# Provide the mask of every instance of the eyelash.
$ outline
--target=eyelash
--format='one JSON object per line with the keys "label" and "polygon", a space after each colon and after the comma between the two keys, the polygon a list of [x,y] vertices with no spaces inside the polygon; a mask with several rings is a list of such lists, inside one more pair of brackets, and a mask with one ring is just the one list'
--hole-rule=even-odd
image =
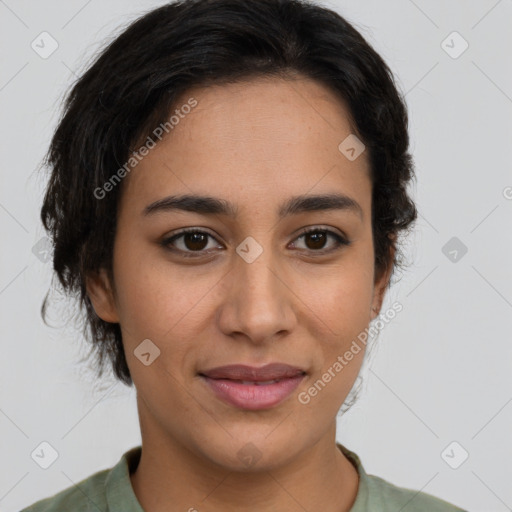
{"label": "eyelash", "polygon": [[[184,229],[173,235],[162,240],[160,243],[165,249],[174,252],[181,252],[183,257],[188,258],[197,258],[209,253],[206,251],[202,250],[198,251],[182,251],[184,250],[169,247],[173,242],[188,233],[204,234],[214,239],[216,238],[207,231],[202,231],[196,228],[184,228]],[[309,250],[317,256],[322,256],[333,252],[339,250],[344,246],[348,246],[353,242],[331,230],[315,227],[311,228],[306,228],[297,236],[295,240],[301,238],[310,233],[323,233],[333,237],[336,241],[335,247],[331,249]]]}

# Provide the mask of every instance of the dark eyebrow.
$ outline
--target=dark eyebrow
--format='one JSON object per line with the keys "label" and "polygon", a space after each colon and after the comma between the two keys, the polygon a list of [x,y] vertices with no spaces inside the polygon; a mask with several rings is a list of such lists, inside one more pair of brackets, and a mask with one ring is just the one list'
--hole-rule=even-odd
{"label": "dark eyebrow", "polygon": [[[145,217],[160,212],[166,212],[176,210],[180,210],[203,214],[220,214],[235,218],[238,212],[237,206],[223,199],[213,197],[188,194],[189,195],[169,196],[158,200],[145,207],[142,213]],[[344,210],[356,213],[363,219],[363,210],[357,201],[350,197],[339,193],[318,195],[303,195],[291,197],[278,210],[279,219],[291,215],[307,212],[333,210]]]}

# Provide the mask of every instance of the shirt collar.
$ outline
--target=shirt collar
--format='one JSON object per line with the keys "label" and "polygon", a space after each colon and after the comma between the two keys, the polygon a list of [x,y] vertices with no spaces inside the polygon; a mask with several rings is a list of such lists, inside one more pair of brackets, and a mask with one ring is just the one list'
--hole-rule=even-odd
{"label": "shirt collar", "polygon": [[358,491],[354,502],[349,512],[364,512],[369,510],[369,487],[368,476],[357,454],[347,449],[345,446],[338,442],[337,446],[353,465],[357,470],[359,477]]}
{"label": "shirt collar", "polygon": [[132,448],[123,454],[120,460],[112,469],[109,473],[105,482],[106,497],[109,511],[113,512],[122,510],[124,512],[144,512],[144,511],[135,494],[130,479],[130,473],[134,471],[139,462],[141,454],[142,446],[140,445]]}

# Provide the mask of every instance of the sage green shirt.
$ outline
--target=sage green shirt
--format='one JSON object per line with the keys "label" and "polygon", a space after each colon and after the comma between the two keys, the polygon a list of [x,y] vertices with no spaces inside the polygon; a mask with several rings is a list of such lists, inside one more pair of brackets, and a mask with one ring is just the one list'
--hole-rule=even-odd
{"label": "sage green shirt", "polygon": [[[140,445],[125,452],[115,467],[97,472],[81,481],[75,486],[68,487],[54,495],[36,502],[20,512],[144,512],[131,486],[130,474],[137,468],[142,449]],[[366,473],[357,455],[338,443],[338,446],[354,465],[359,473],[359,487],[355,502],[349,512],[467,512],[462,509],[425,493],[397,487],[378,477]]]}

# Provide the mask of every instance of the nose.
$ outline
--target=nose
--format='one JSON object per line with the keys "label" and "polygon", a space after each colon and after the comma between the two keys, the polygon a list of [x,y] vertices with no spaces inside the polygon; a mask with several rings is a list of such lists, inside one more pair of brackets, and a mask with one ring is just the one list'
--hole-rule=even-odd
{"label": "nose", "polygon": [[258,344],[276,341],[277,336],[282,336],[293,331],[297,321],[296,306],[294,302],[293,283],[288,282],[291,278],[286,275],[282,265],[278,264],[270,249],[265,249],[254,261],[250,261],[235,253],[232,270],[226,275],[223,290],[224,295],[217,316],[219,327],[226,336],[245,338],[253,343]]}

